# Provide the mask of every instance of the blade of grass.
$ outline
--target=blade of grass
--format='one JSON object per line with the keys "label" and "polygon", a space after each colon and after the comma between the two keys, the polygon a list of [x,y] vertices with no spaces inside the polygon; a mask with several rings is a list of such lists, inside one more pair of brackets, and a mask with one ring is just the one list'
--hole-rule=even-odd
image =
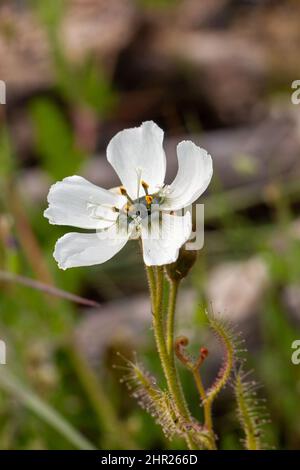
{"label": "blade of grass", "polygon": [[111,449],[133,449],[138,450],[138,445],[134,441],[126,424],[119,419],[112,403],[106,392],[103,388],[101,383],[91,367],[82,354],[75,348],[73,344],[70,344],[67,350],[68,354],[78,378],[97,416],[102,433],[105,437],[105,446]]}
{"label": "blade of grass", "polygon": [[19,379],[15,377],[13,373],[8,370],[7,365],[0,368],[0,387],[9,394],[14,396],[27,408],[37,415],[42,420],[52,427],[74,446],[76,448],[82,450],[96,450],[95,446],[91,443],[68,422],[54,409],[31,390],[25,386],[23,384]]}

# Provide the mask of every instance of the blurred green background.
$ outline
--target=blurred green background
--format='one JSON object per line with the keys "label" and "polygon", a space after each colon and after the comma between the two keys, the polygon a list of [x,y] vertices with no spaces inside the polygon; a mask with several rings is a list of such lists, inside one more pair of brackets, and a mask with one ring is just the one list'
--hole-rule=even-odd
{"label": "blurred green background", "polygon": [[[184,283],[178,310],[178,332],[188,333],[194,348],[207,344],[210,352],[205,371],[208,386],[220,362],[219,351],[203,326],[205,305],[233,322],[245,338],[249,354],[248,366],[262,385],[261,395],[266,398],[271,420],[267,433],[268,446],[285,449],[300,449],[300,367],[291,363],[292,342],[300,337],[300,105],[292,104],[292,82],[300,78],[299,31],[300,4],[295,0],[213,0],[200,2],[196,0],[69,0],[1,1],[0,10],[0,79],[6,82],[6,105],[0,105],[0,337],[7,344],[7,365],[0,365],[0,449],[145,448],[181,448],[182,442],[167,442],[150,416],[143,412],[121,382],[124,362],[115,352],[131,358],[133,349],[152,372],[161,377],[150,326],[151,316],[141,258],[137,244],[132,242],[112,260],[101,266],[60,271],[52,256],[55,240],[69,229],[50,225],[43,217],[49,185],[68,175],[79,174],[104,187],[112,187],[118,182],[105,158],[105,147],[116,132],[151,118],[164,129],[170,182],[177,169],[175,145],[186,137],[192,139],[208,150],[214,158],[214,179],[205,199],[205,242],[189,280]],[[228,386],[213,409],[220,449],[240,449],[241,437],[231,390]],[[88,306],[27,286],[25,277],[94,300],[98,305]],[[201,416],[197,395],[189,376],[181,370],[190,406],[196,415]]]}

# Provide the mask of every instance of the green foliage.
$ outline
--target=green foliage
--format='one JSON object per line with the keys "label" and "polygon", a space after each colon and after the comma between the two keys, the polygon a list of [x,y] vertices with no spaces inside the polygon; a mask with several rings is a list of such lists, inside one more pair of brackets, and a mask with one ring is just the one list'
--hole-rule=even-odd
{"label": "green foliage", "polygon": [[51,0],[51,2],[47,1],[31,0],[32,5],[34,8],[40,21],[46,26],[49,32],[55,35],[59,27],[67,6],[67,2],[63,0]]}
{"label": "green foliage", "polygon": [[56,77],[56,88],[65,100],[73,105],[79,106],[88,107],[98,114],[104,115],[111,111],[116,101],[116,96],[107,77],[105,75],[100,64],[93,59],[92,56],[85,58],[82,61],[76,62],[69,61],[64,51],[64,46],[60,39],[60,26],[66,10],[66,3],[62,0],[42,1],[44,2],[33,0],[33,5],[40,20],[48,35]]}
{"label": "green foliage", "polygon": [[116,96],[109,83],[108,79],[106,78],[99,65],[89,58],[79,65],[67,63],[66,59],[56,54],[56,65],[58,89],[67,100],[77,105],[86,106],[90,108],[95,112],[103,116],[108,114],[113,108],[116,102]]}
{"label": "green foliage", "polygon": [[44,98],[40,98],[31,103],[30,109],[34,127],[37,152],[41,159],[42,166],[54,179],[59,180],[68,175],[77,173],[83,158],[83,153],[77,148],[71,128],[61,110],[54,102],[49,99]]}

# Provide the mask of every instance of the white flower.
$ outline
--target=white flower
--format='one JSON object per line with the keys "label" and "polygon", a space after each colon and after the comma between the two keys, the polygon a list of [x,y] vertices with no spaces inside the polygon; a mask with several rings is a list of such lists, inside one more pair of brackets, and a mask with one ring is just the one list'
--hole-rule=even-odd
{"label": "white flower", "polygon": [[177,215],[173,211],[178,211],[192,204],[205,191],[212,177],[212,160],[209,154],[190,141],[182,141],[177,148],[178,162],[179,166],[177,175],[170,186],[165,185],[166,159],[163,147],[163,132],[154,122],[149,121],[136,128],[123,130],[113,137],[107,148],[107,159],[117,173],[122,183],[121,187],[108,190],[98,187],[79,176],[68,177],[52,186],[48,195],[49,206],[44,214],[51,224],[72,226],[84,229],[97,230],[92,233],[69,233],[60,238],[55,246],[54,257],[62,269],[103,263],[119,252],[130,238],[141,238],[142,242],[144,263],[149,266],[169,264],[176,261],[180,247],[189,239],[192,228],[190,211],[183,216]]}

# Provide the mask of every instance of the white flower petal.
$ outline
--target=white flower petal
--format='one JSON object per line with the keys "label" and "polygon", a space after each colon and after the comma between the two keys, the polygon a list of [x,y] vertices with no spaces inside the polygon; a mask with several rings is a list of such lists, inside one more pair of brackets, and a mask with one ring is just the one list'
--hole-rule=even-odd
{"label": "white flower petal", "polygon": [[184,216],[170,215],[166,213],[162,213],[162,219],[160,222],[158,214],[154,214],[151,219],[151,230],[148,231],[147,222],[144,222],[142,226],[142,235],[143,255],[144,261],[147,266],[169,264],[176,261],[178,257],[179,250],[184,243],[188,240],[192,230],[192,222],[190,212],[187,212]]}
{"label": "white flower petal", "polygon": [[161,205],[161,208],[165,210],[178,210],[188,206],[197,200],[201,194],[205,191],[209,184],[213,173],[212,158],[207,152],[207,151],[197,146],[192,141],[183,141],[177,145],[178,167],[178,172],[173,182],[169,187],[164,201]]}
{"label": "white flower petal", "polygon": [[117,231],[117,225],[115,224],[105,231],[97,233],[77,233],[73,232],[65,235],[57,241],[53,255],[60,268],[65,270],[69,268],[83,266],[89,266],[103,263],[107,261],[122,249],[126,243],[129,237],[129,233],[123,233],[120,235]]}
{"label": "white flower petal", "polygon": [[118,195],[97,186],[79,176],[71,176],[53,185],[50,189],[48,196],[49,208],[44,212],[44,216],[49,219],[50,224],[75,226],[79,228],[92,229],[99,229],[109,227],[116,219],[118,214],[111,209],[115,207],[121,208],[127,202],[124,196]]}
{"label": "white flower petal", "polygon": [[107,158],[118,175],[123,185],[132,199],[136,199],[140,195],[144,195],[144,191],[139,183],[143,179],[149,186],[149,193],[155,193],[164,182],[166,167],[166,159],[162,144],[163,142],[163,132],[153,121],[146,121],[139,127],[124,130],[120,132],[112,138],[107,148]]}

